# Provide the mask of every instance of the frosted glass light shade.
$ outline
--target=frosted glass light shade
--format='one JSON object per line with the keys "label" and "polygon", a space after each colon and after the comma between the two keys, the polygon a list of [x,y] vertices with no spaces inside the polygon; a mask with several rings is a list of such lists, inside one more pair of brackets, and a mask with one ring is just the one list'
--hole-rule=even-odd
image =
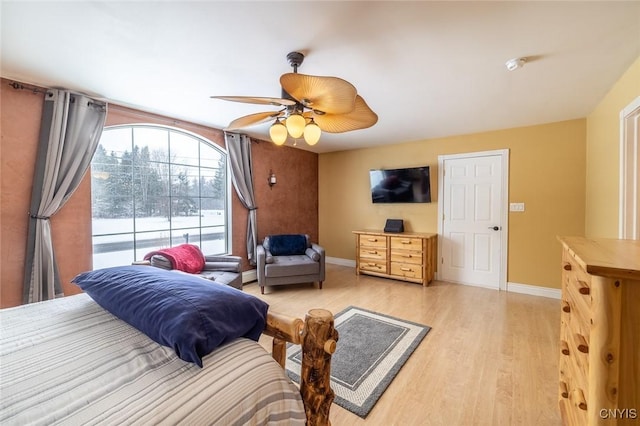
{"label": "frosted glass light shade", "polygon": [[317,144],[320,138],[321,134],[321,129],[312,119],[310,123],[305,127],[304,132],[304,138],[307,144],[311,146]]}
{"label": "frosted glass light shade", "polygon": [[279,146],[285,144],[287,137],[287,129],[285,125],[279,120],[278,120],[270,127],[269,132],[270,136],[273,143]]}
{"label": "frosted glass light shade", "polygon": [[286,119],[285,123],[289,134],[294,138],[299,138],[303,135],[306,123],[305,119],[302,115],[298,114],[292,114]]}

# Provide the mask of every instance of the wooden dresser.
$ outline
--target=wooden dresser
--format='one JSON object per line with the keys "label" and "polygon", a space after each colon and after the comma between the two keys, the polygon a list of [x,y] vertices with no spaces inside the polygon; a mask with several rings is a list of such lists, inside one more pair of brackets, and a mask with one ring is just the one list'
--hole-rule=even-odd
{"label": "wooden dresser", "polygon": [[559,366],[559,404],[564,425],[640,425],[640,241],[607,239],[591,239],[580,237],[560,237],[563,246],[561,320]]}
{"label": "wooden dresser", "polygon": [[437,234],[425,233],[387,233],[380,231],[361,230],[352,232],[356,235],[356,274],[366,274],[399,280],[418,283],[426,286],[433,280],[436,267],[437,241]]}

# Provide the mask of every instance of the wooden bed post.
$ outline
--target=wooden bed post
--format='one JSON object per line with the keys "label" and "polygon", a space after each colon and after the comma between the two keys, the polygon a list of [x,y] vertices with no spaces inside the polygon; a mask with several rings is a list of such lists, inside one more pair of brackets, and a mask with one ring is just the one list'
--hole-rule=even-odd
{"label": "wooden bed post", "polygon": [[334,393],[330,385],[330,373],[331,355],[335,352],[338,333],[334,326],[334,317],[330,311],[322,309],[312,309],[307,313],[304,323],[301,319],[271,311],[267,311],[267,322],[264,334],[273,337],[272,346],[272,356],[284,370],[286,361],[286,350],[287,342],[301,345],[302,355],[300,382],[300,391],[305,408],[308,426],[330,426],[329,416],[330,408],[334,398]]}
{"label": "wooden bed post", "polygon": [[334,320],[333,315],[330,311],[322,309],[312,309],[306,314],[304,333],[302,344],[302,354],[300,391],[304,402],[308,426],[330,426],[329,411],[335,395],[330,385],[330,375],[331,357],[335,350],[338,334],[334,327]]}
{"label": "wooden bed post", "polygon": [[286,361],[286,350],[287,342],[295,344],[301,344],[304,327],[304,323],[301,319],[275,312],[267,311],[267,323],[264,333],[273,337],[272,348],[272,356],[280,365],[284,370]]}

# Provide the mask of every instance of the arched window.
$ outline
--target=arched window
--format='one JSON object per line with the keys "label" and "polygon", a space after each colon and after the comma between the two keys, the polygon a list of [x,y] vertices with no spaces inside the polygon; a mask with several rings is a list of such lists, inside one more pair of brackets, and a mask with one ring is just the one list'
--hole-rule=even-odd
{"label": "arched window", "polygon": [[224,254],[230,252],[230,181],[228,177],[227,154],[225,150],[200,136],[179,129],[155,125],[125,125],[105,128],[91,165],[92,187],[93,269],[128,264],[135,260],[140,260],[150,251],[186,243],[198,245],[205,254]]}

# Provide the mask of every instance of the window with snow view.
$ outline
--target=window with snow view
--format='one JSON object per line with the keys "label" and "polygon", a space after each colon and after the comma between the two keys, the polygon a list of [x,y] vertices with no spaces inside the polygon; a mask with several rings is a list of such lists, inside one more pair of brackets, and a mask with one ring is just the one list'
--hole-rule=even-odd
{"label": "window with snow view", "polygon": [[135,260],[140,260],[150,251],[186,243],[196,244],[206,254],[221,254],[230,252],[230,182],[227,171],[227,154],[225,150],[200,136],[175,128],[153,125],[125,125],[105,128],[91,163],[93,260],[93,269],[128,264]]}

